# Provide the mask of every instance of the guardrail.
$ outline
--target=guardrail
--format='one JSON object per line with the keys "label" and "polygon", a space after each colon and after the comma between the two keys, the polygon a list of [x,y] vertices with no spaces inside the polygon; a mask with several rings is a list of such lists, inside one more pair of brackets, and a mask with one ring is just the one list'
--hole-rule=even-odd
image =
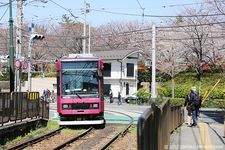
{"label": "guardrail", "polygon": [[137,127],[138,127],[137,131],[138,139],[138,150],[160,150],[167,149],[169,148],[170,136],[171,132],[179,126],[184,122],[184,112],[181,106],[171,106],[169,102],[169,100],[158,107],[153,103],[150,108],[145,111],[139,118]]}
{"label": "guardrail", "polygon": [[28,92],[30,93],[24,92],[13,92],[11,93],[0,93],[0,126],[2,126],[6,123],[11,122],[23,121],[21,120],[28,118],[34,119],[32,118],[37,118],[39,117],[48,119],[49,117],[49,103],[44,101],[40,101],[39,94],[38,92]]}

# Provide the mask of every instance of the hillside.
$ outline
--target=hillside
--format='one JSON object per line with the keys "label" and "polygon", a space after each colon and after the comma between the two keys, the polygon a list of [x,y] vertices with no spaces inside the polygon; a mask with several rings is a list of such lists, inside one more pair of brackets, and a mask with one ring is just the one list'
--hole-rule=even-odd
{"label": "hillside", "polygon": [[[200,95],[203,96],[206,91],[210,91],[219,79],[220,79],[220,81],[213,91],[211,93],[209,96],[210,98],[215,99],[221,99],[225,98],[225,76],[221,74],[217,73],[211,74],[213,73],[206,73],[204,74],[202,79],[201,82],[197,81],[196,74],[194,73],[184,73],[175,77],[175,97],[178,98],[184,98],[190,90],[193,85],[196,85],[198,92],[200,87]],[[167,81],[169,82],[165,82],[159,83],[159,86],[157,90],[159,95],[169,97],[171,97],[171,81]]]}

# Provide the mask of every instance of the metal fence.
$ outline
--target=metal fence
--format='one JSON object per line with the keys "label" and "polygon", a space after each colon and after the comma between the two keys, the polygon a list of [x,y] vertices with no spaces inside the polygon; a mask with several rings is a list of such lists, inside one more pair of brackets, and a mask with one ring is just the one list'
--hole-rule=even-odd
{"label": "metal fence", "polygon": [[169,100],[158,107],[153,103],[150,108],[145,111],[141,116],[138,121],[138,127],[137,131],[138,137],[138,150],[159,150],[168,149],[170,140],[170,133],[184,122],[184,112],[181,106],[171,106],[169,102]]}
{"label": "metal fence", "polygon": [[0,93],[0,126],[4,126],[2,125],[9,122],[14,122],[21,121],[24,119],[29,118],[33,119],[34,118],[44,118],[48,119],[49,117],[49,103],[44,101],[40,101],[39,94],[38,92],[28,92],[30,93],[24,92],[14,92],[12,93]]}

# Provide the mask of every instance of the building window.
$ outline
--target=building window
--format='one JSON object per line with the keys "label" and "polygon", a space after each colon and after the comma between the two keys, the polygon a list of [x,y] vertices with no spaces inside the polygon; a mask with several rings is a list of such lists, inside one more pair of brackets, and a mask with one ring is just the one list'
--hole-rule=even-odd
{"label": "building window", "polygon": [[131,63],[127,63],[127,77],[134,77],[134,64]]}
{"label": "building window", "polygon": [[104,84],[103,87],[103,93],[105,96],[109,96],[109,92],[111,88],[111,84]]}
{"label": "building window", "polygon": [[104,63],[103,76],[106,77],[111,77],[111,63]]}

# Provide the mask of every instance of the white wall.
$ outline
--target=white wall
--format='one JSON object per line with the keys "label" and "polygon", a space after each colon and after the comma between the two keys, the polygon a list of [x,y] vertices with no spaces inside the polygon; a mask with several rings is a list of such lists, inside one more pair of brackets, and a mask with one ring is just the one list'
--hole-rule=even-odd
{"label": "white wall", "polygon": [[[54,88],[53,89],[53,84],[56,84],[56,78],[32,78],[32,90],[30,91],[36,91],[40,92],[40,95],[42,95],[44,89],[49,89],[51,92]],[[27,91],[28,87],[28,81],[25,81],[25,87],[24,85],[21,89],[23,90],[21,91]]]}
{"label": "white wall", "polygon": [[[121,95],[122,97],[126,97],[126,86],[123,86],[127,83],[129,83],[129,95],[133,94],[137,92],[137,60],[135,59],[125,59],[122,63],[122,70],[123,68],[122,77],[122,91]],[[121,70],[121,63],[117,61],[113,60],[111,61],[107,60],[109,61],[104,61],[104,63],[111,63],[111,77],[104,77],[104,84],[111,84],[111,88],[113,92],[113,97],[117,97],[120,90],[120,86]],[[127,77],[127,63],[133,63],[134,65],[134,77]]]}

